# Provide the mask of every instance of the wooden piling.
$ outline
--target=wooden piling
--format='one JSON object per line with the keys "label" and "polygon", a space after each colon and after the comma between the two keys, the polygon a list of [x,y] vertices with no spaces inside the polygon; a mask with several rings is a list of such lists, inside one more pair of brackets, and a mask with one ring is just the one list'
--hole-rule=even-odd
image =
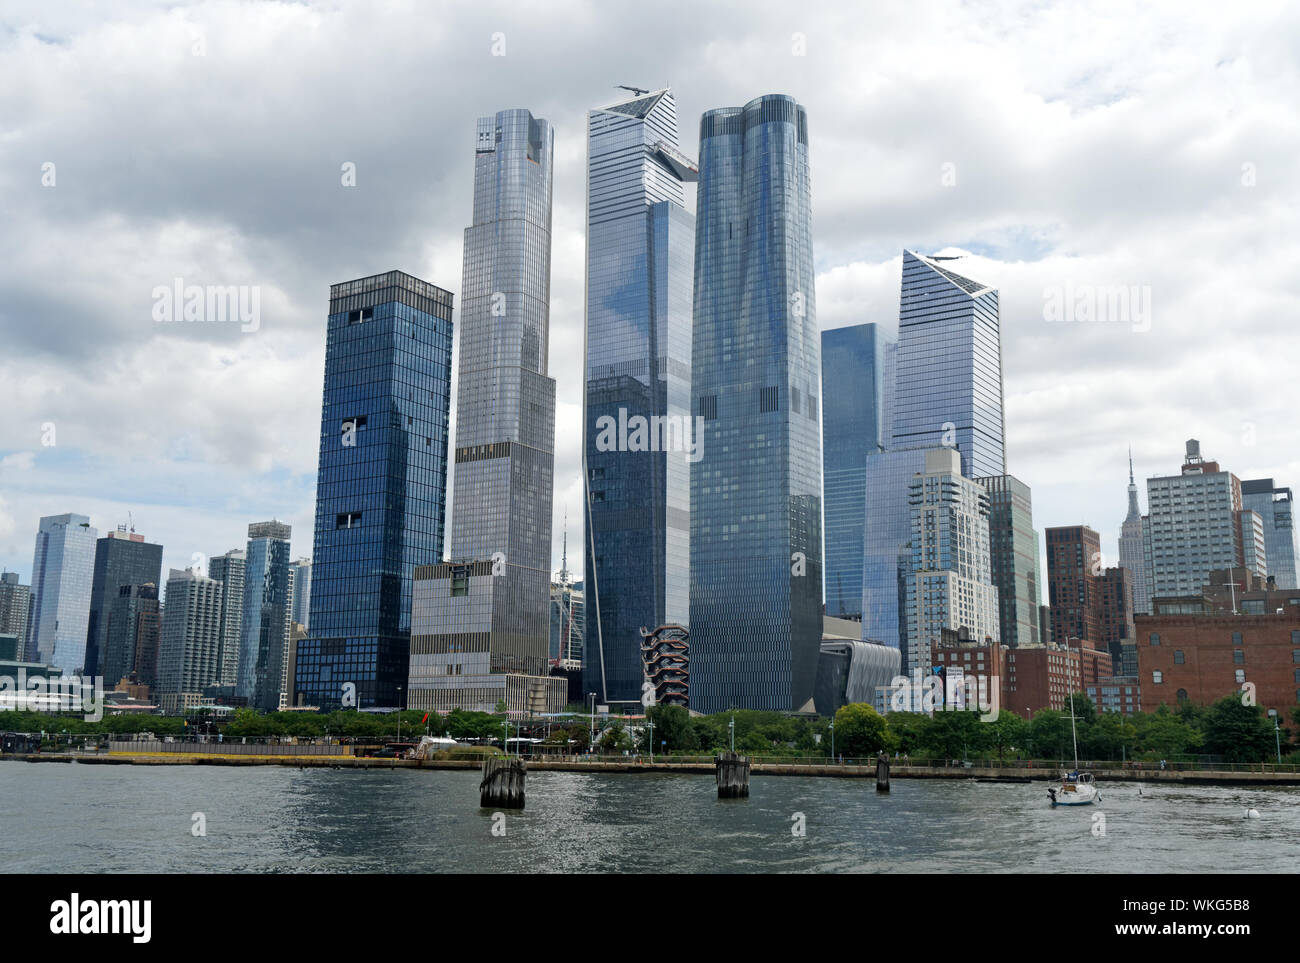
{"label": "wooden piling", "polygon": [[525,780],[526,766],[522,759],[503,757],[486,757],[483,762],[482,775],[480,786],[480,805],[485,808],[502,809],[523,809],[525,805]]}
{"label": "wooden piling", "polygon": [[718,798],[739,798],[748,797],[749,791],[750,761],[748,757],[727,751],[715,758],[715,770]]}
{"label": "wooden piling", "polygon": [[878,792],[890,792],[890,762],[888,757],[883,751],[878,754],[876,770],[876,787]]}

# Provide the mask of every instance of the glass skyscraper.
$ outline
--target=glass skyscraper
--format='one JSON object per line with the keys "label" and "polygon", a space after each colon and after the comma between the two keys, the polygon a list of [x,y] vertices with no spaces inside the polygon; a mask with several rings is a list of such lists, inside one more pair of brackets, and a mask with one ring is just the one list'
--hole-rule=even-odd
{"label": "glass skyscraper", "polygon": [[865,468],[867,455],[883,451],[890,440],[893,419],[886,407],[886,385],[892,384],[896,344],[874,322],[822,332],[823,461],[825,510],[825,585],[826,615],[838,618],[862,620],[862,595],[865,498]]}
{"label": "glass skyscraper", "polygon": [[1038,547],[1038,532],[1033,528],[1031,491],[1028,485],[1011,475],[975,478],[987,491],[989,506],[989,539],[992,579],[998,590],[1000,642],[1011,648],[1039,646],[1039,606],[1041,602],[1041,576]]}
{"label": "glass skyscraper", "polygon": [[354,687],[357,707],[396,706],[408,672],[412,584],[414,566],[438,562],[443,547],[452,335],[452,294],[401,271],[389,272],[331,286],[326,351],[308,637],[297,645],[292,702],[338,709],[348,684]]}
{"label": "glass skyscraper", "polygon": [[109,610],[123,586],[158,585],[161,575],[162,545],[146,542],[143,535],[127,531],[124,525],[97,540],[88,621],[86,656],[86,673],[93,675],[104,674],[107,683],[114,684],[122,677],[105,671],[104,656],[108,639]]}
{"label": "glass skyscraper", "polygon": [[963,477],[1005,475],[1005,460],[998,291],[954,271],[955,258],[929,257],[903,250],[897,359],[894,368],[891,436],[886,453],[867,454],[863,570],[863,638],[901,647],[907,653],[907,624],[904,594],[911,567],[909,492],[912,476],[925,471],[925,449],[957,447]]}
{"label": "glass skyscraper", "polygon": [[691,708],[708,713],[735,707],[772,710],[801,709],[812,701],[822,628],[822,584],[820,396],[820,333],[816,322],[807,121],[805,109],[789,96],[767,95],[738,108],[710,109],[701,119],[695,262],[692,373],[693,412],[703,419],[700,455],[691,470],[691,561],[690,566]]}
{"label": "glass skyscraper", "polygon": [[209,559],[207,576],[222,583],[223,587],[218,668],[220,683],[224,686],[237,685],[239,668],[242,633],[247,552],[237,549]]}
{"label": "glass skyscraper", "polygon": [[643,674],[640,629],[689,620],[690,465],[684,444],[666,452],[663,433],[652,446],[610,445],[600,426],[665,416],[676,419],[680,441],[690,440],[691,343],[695,218],[685,210],[683,184],[697,179],[696,165],[678,152],[678,129],[673,95],[665,88],[588,112],[588,158],[584,453],[587,490],[585,572],[592,598],[587,614],[584,686],[603,702],[640,701]]}
{"label": "glass skyscraper", "polygon": [[473,220],[465,235],[454,482],[448,563],[422,566],[415,571],[408,706],[426,709],[491,709],[500,701],[513,710],[560,710],[565,703],[565,681],[548,679],[551,538],[556,382],[548,376],[553,136],[550,123],[521,108],[478,119],[476,139]]}
{"label": "glass skyscraper", "polygon": [[[288,524],[272,521],[249,524],[246,558],[237,694],[247,700],[250,706],[267,711],[280,709],[283,677],[288,650],[290,590],[289,559],[291,528]],[[213,665],[217,667],[221,649],[221,606],[218,598],[216,640],[212,657]],[[215,668],[211,682],[218,682],[222,675]]]}
{"label": "glass skyscraper", "polygon": [[40,518],[33,559],[29,629],[27,646],[29,658],[58,667],[66,673],[82,674],[84,669],[97,534],[86,516],[68,513]]}
{"label": "glass skyscraper", "polygon": [[956,446],[962,457],[962,474],[970,478],[1005,474],[1005,445],[998,291],[953,271],[955,258],[922,256],[906,249],[903,253],[896,391],[892,448]]}
{"label": "glass skyscraper", "polygon": [[1272,478],[1241,481],[1242,507],[1253,511],[1262,518],[1264,533],[1268,575],[1273,577],[1278,589],[1294,589],[1300,587],[1297,581],[1297,551],[1296,530],[1294,524],[1294,500],[1291,488],[1276,487]]}

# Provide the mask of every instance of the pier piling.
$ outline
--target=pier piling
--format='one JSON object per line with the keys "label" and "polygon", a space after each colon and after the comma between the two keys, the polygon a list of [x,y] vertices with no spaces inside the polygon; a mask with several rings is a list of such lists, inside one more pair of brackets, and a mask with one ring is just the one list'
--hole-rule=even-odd
{"label": "pier piling", "polygon": [[750,761],[748,757],[727,751],[715,758],[715,770],[718,798],[737,798],[748,797],[749,791]]}
{"label": "pier piling", "polygon": [[890,792],[890,764],[888,756],[882,751],[878,754],[876,770],[876,787],[878,792]]}
{"label": "pier piling", "polygon": [[495,757],[484,758],[480,788],[480,805],[485,808],[504,809],[523,809],[525,805],[525,778],[526,766],[522,759]]}

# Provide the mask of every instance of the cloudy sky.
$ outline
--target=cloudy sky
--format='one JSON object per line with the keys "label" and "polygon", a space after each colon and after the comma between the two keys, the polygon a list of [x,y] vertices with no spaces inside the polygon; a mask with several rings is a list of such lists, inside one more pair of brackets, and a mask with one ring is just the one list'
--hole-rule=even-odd
{"label": "cloudy sky", "polygon": [[[1266,476],[1300,486],[1296,321],[1300,319],[1299,12],[1275,5],[972,4],[610,3],[150,3],[7,0],[0,16],[0,356],[0,565],[29,577],[38,516],[74,511],[103,531],[127,520],[165,548],[164,568],[243,545],[247,522],[276,517],[293,524],[295,554],[310,554],[328,284],[397,267],[458,292],[463,231],[470,217],[474,118],[516,105],[552,120],[556,133],[550,374],[558,380],[555,564],[565,506],[579,542],[585,110],[616,98],[615,84],[675,88],[685,151],[694,153],[700,112],[775,91],[796,96],[809,110],[819,322],[825,329],[872,320],[896,330],[902,248],[971,255],[958,269],[1001,290],[1009,470],[1033,487],[1036,526],[1087,523],[1100,531],[1109,562],[1125,509],[1126,449],[1132,444],[1139,477],[1177,472],[1185,437],[1243,478]],[[156,323],[151,292],[179,277],[192,284],[257,286],[261,296],[261,326]],[[1121,290],[1136,292],[1136,314],[1105,306],[1099,320],[1047,320],[1051,304]],[[356,164],[356,187],[341,186],[341,165]]]}

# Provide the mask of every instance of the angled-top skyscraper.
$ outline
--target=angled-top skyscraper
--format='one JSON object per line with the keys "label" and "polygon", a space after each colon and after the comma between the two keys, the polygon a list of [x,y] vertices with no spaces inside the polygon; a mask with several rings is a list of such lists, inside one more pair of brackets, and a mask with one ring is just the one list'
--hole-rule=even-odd
{"label": "angled-top skyscraper", "polygon": [[690,464],[685,444],[665,452],[665,432],[630,451],[602,426],[668,416],[687,429],[676,437],[689,443],[693,274],[695,219],[684,207],[683,183],[697,180],[696,165],[678,151],[678,128],[672,92],[664,88],[588,112],[587,240],[584,435],[587,511],[584,518],[587,643],[584,653],[584,686],[603,702],[640,701],[643,672],[640,629],[689,621]]}
{"label": "angled-top skyscraper", "polygon": [[708,713],[735,707],[774,710],[802,709],[812,699],[822,628],[821,446],[819,413],[821,350],[815,303],[807,117],[803,107],[787,95],[767,95],[739,107],[708,110],[701,119],[695,262],[692,374],[693,411],[704,419],[699,458],[691,470],[691,708]]}
{"label": "angled-top skyscraper", "polygon": [[415,570],[408,706],[425,709],[491,709],[501,701],[513,710],[559,710],[565,703],[565,679],[547,679],[555,409],[555,381],[548,376],[553,130],[548,122],[521,108],[478,119],[476,142],[473,221],[465,234],[454,483],[448,563],[422,565]]}
{"label": "angled-top skyscraper", "polygon": [[408,672],[412,577],[415,566],[438,561],[443,545],[453,294],[399,270],[330,286],[308,638],[298,642],[291,702],[337,708],[354,695],[356,707],[397,706]]}

